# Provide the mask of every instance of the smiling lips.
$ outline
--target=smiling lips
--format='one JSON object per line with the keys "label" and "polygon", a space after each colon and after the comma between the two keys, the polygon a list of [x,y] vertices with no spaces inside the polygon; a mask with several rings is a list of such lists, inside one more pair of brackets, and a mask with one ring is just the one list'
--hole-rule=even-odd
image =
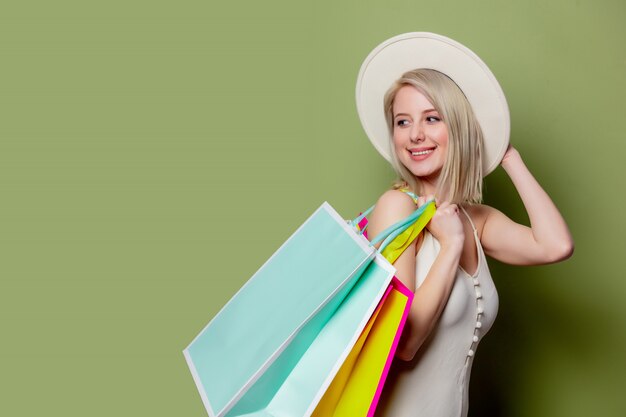
{"label": "smiling lips", "polygon": [[411,159],[416,160],[422,160],[429,156],[435,149],[435,147],[430,147],[432,148],[413,148],[408,150],[411,156]]}

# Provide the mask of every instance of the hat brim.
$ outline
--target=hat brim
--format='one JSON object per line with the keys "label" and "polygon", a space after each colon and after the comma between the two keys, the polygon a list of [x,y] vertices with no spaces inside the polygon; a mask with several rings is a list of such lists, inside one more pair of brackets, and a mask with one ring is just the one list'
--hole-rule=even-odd
{"label": "hat brim", "polygon": [[483,132],[484,139],[482,160],[484,177],[493,171],[500,163],[508,146],[510,133],[510,114],[504,93],[495,77],[484,62],[471,50],[459,43],[442,35],[426,32],[412,32],[396,36],[385,41],[379,45],[367,56],[360,69],[357,80],[356,91],[357,110],[364,130],[377,151],[387,160],[391,161],[391,143],[388,129],[384,114],[383,103],[385,93],[404,72],[420,68],[434,69],[447,75],[459,86],[471,105]]}

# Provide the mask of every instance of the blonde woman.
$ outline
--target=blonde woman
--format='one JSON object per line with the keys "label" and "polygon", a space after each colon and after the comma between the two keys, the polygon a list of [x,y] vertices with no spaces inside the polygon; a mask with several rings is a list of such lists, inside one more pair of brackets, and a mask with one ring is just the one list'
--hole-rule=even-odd
{"label": "blonde woman", "polygon": [[[509,113],[501,88],[487,67],[474,53],[451,39],[429,33],[417,32],[398,36],[383,43],[370,54],[362,66],[357,87],[357,103],[361,120],[372,143],[391,164],[398,176],[398,182],[381,195],[369,220],[368,232],[370,239],[432,198],[436,201],[437,211],[425,229],[395,262],[396,276],[415,293],[409,317],[377,412],[378,416],[465,417],[468,412],[468,390],[471,367],[478,343],[494,322],[498,308],[498,296],[485,256],[513,265],[535,265],[559,262],[572,256],[574,245],[569,230],[558,209],[527,168],[517,150],[508,144]],[[496,208],[481,204],[483,177],[499,165],[503,167],[520,195],[530,220],[530,226],[516,223]]]}

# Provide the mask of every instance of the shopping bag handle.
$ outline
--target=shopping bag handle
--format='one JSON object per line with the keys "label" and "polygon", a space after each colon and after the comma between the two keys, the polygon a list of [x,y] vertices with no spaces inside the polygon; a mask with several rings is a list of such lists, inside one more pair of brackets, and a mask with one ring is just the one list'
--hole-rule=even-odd
{"label": "shopping bag handle", "polygon": [[378,253],[382,253],[386,246],[394,240],[399,235],[409,228],[429,207],[435,205],[435,200],[431,199],[416,210],[404,219],[397,222],[380,232],[375,238],[370,241],[369,245],[373,246],[383,239],[383,241],[378,249]]}
{"label": "shopping bag handle", "polygon": [[[405,218],[395,223],[382,231],[373,239],[368,243],[372,247],[383,239],[383,242],[378,249],[379,253],[383,251],[385,247],[399,235],[409,228],[426,210],[431,205],[435,205],[435,199],[430,199],[425,203]],[[372,211],[375,206],[373,204],[370,208],[353,220],[349,222],[350,226],[355,227],[356,224],[360,223],[362,219]],[[362,234],[364,229],[356,231],[357,233]]]}

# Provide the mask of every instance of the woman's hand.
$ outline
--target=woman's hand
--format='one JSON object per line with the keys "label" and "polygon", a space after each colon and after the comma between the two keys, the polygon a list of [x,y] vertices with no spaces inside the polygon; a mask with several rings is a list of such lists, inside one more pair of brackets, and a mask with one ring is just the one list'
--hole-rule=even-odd
{"label": "woman's hand", "polygon": [[[465,236],[462,222],[459,215],[459,209],[457,205],[446,202],[441,202],[435,198],[435,202],[437,210],[430,221],[426,226],[428,230],[439,242],[442,247],[447,246],[455,245],[461,249],[463,246]],[[431,194],[430,196],[422,196],[418,198],[418,206],[422,206],[427,201],[433,198]]]}

